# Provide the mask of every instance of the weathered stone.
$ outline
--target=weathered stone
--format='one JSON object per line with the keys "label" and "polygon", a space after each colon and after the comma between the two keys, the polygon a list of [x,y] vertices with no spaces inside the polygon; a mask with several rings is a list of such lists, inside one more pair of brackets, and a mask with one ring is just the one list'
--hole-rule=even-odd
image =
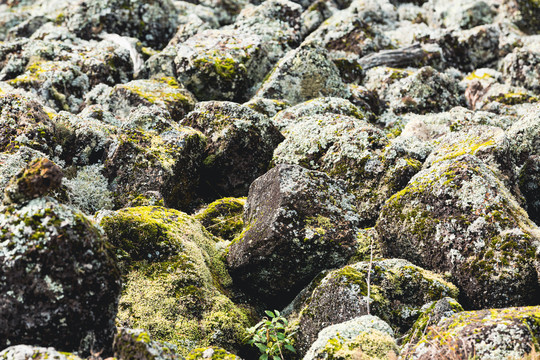
{"label": "weathered stone", "polygon": [[251,182],[266,172],[274,150],[278,144],[282,141],[283,137],[267,117],[256,112],[247,107],[230,102],[202,102],[182,121],[183,125],[189,126],[200,131],[209,139],[205,152],[201,177],[200,192],[203,197],[213,200],[222,196],[246,196]]}
{"label": "weathered stone", "polygon": [[230,353],[223,349],[214,347],[208,347],[204,348],[197,348],[192,351],[187,355],[186,360],[214,359],[217,360],[242,360],[237,356]]}
{"label": "weathered stone", "polygon": [[214,235],[226,240],[232,240],[241,233],[243,226],[243,222],[242,218],[245,202],[246,202],[245,198],[224,198],[215,201],[198,212],[194,217],[199,220],[208,231]]}
{"label": "weathered stone", "polygon": [[533,91],[537,94],[540,94],[540,36],[533,36],[523,47],[517,47],[509,54],[500,61],[500,70],[503,74],[505,80],[516,86],[521,86]]}
{"label": "weathered stone", "polygon": [[526,200],[526,208],[529,216],[536,224],[540,226],[540,155],[533,155],[527,160],[520,171],[519,180],[519,187]]}
{"label": "weathered stone", "polygon": [[29,360],[40,359],[63,360],[82,360],[78,356],[68,353],[58,351],[51,347],[47,348],[35,346],[23,345],[16,345],[8,348],[0,352],[0,360]]}
{"label": "weathered stone", "polygon": [[343,190],[343,184],[320,172],[307,170],[297,165],[279,165],[253,182],[250,188],[244,215],[245,229],[241,236],[231,244],[227,258],[231,274],[237,285],[258,296],[266,303],[275,307],[286,303],[321,270],[344,264],[354,253],[356,247],[355,236],[359,219],[354,211],[353,198]]}
{"label": "weathered stone", "polygon": [[159,342],[151,339],[150,335],[144,329],[136,329],[120,328],[114,339],[113,350],[114,348],[114,356],[119,359],[148,360],[183,360],[184,358],[178,354],[177,346],[171,344]]}

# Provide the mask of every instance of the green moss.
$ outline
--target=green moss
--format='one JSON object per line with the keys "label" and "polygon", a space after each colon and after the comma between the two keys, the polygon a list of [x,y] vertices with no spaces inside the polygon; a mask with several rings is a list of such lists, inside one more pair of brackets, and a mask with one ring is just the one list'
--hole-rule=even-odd
{"label": "green moss", "polygon": [[203,209],[195,216],[209,232],[226,240],[231,240],[238,236],[242,230],[243,226],[243,222],[242,218],[244,205],[246,200],[245,198],[223,198],[212,203]]}
{"label": "green moss", "polygon": [[500,95],[494,96],[490,96],[487,100],[498,102],[507,105],[515,105],[527,103],[535,103],[539,101],[538,97],[525,93],[519,92],[517,93],[508,93]]}
{"label": "green moss", "polygon": [[[240,360],[240,358],[235,355],[231,354],[225,350],[220,348],[212,347],[208,347],[206,348],[198,348],[193,350],[187,355],[186,360],[198,360],[202,359],[223,360]],[[207,354],[211,352],[212,353],[211,357],[202,356]]]}

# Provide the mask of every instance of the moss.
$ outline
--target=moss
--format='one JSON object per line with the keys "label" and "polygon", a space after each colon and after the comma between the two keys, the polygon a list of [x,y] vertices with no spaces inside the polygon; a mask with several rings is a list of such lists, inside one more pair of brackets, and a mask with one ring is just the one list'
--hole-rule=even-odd
{"label": "moss", "polygon": [[198,219],[208,231],[215,235],[227,240],[233,240],[242,230],[243,226],[243,222],[242,218],[244,205],[246,200],[245,198],[223,198],[210,204],[199,212],[194,218]]}
{"label": "moss", "polygon": [[515,105],[527,103],[535,103],[539,101],[539,98],[535,96],[525,93],[520,92],[516,93],[507,93],[495,96],[490,96],[487,100],[498,102],[507,105]]}
{"label": "moss", "polygon": [[[240,358],[235,355],[231,354],[225,350],[220,348],[212,347],[207,347],[205,348],[198,348],[193,350],[187,355],[186,360],[198,360],[202,359],[223,360],[239,360]],[[212,353],[211,358],[205,355]]]}

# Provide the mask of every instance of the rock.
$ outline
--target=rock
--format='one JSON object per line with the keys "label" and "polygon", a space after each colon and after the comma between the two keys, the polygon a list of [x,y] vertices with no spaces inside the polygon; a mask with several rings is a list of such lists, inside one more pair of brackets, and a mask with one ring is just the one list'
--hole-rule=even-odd
{"label": "rock", "polygon": [[164,343],[152,340],[148,333],[141,329],[134,329],[120,328],[114,339],[114,356],[119,359],[148,360],[183,360],[184,358],[178,354],[178,350],[176,346],[172,344]]}
{"label": "rock", "polygon": [[246,204],[244,216],[245,228],[242,235],[231,244],[227,258],[231,274],[237,285],[258,296],[266,303],[274,307],[284,305],[321,270],[344,264],[356,249],[355,236],[359,220],[354,211],[353,198],[343,190],[343,184],[320,172],[307,170],[297,165],[278,165],[252,183]]}
{"label": "rock", "polygon": [[533,221],[540,226],[540,155],[533,155],[526,161],[521,170],[519,177],[519,188],[526,200],[527,207],[527,212],[532,221]]}
{"label": "rock", "polygon": [[87,356],[95,349],[109,355],[115,330],[114,321],[120,288],[120,273],[106,241],[85,216],[51,198],[41,196],[45,190],[59,184],[57,167],[44,160],[33,164],[13,183],[19,185],[18,193],[25,196],[14,197],[9,189],[9,200],[20,201],[0,207],[0,259],[3,264],[0,273],[0,348],[13,344],[25,344],[30,343],[54,347],[63,351],[75,351]]}
{"label": "rock", "polygon": [[[417,343],[430,327],[435,326],[441,321],[452,316],[453,315],[464,311],[463,307],[454,299],[449,297],[446,297],[439,300],[428,303],[423,306],[421,310],[421,314],[416,321],[413,326],[402,339],[402,343],[407,347],[411,347]],[[404,350],[402,351],[406,352],[409,350]]]}
{"label": "rock", "polygon": [[537,20],[540,15],[540,5],[534,0],[513,0],[506,2],[500,11],[504,14],[508,14],[516,25],[523,31],[530,34],[536,34],[540,31],[540,27],[537,22]]}
{"label": "rock", "polygon": [[150,80],[136,80],[123,84],[117,85],[110,89],[104,90],[95,98],[87,96],[87,103],[91,104],[94,103],[100,104],[105,110],[113,112],[117,116],[126,117],[140,106],[150,106],[154,105],[168,111],[173,119],[177,122],[181,120],[186,114],[193,110],[197,101],[192,94],[172,78],[165,78]]}
{"label": "rock", "polygon": [[421,163],[406,156],[385,157],[384,149],[389,143],[384,132],[364,121],[352,117],[337,115],[316,115],[297,118],[294,123],[285,129],[286,139],[275,149],[273,162],[277,164],[298,164],[309,169],[322,171],[331,176],[344,180],[348,191],[355,196],[355,206],[360,218],[360,226],[373,226],[383,202],[395,192],[403,188],[411,177],[421,169]]}
{"label": "rock", "polygon": [[243,222],[242,217],[246,198],[224,198],[215,201],[199,211],[194,217],[201,222],[204,227],[212,234],[226,240],[232,240],[241,233],[243,226]]}
{"label": "rock", "polygon": [[43,359],[66,360],[82,360],[77,356],[70,353],[60,352],[51,347],[47,348],[35,346],[23,345],[16,345],[8,348],[0,352],[0,360],[26,360]]}
{"label": "rock", "polygon": [[287,101],[293,105],[302,102],[319,97],[342,97],[347,98],[349,94],[348,90],[340,77],[340,73],[336,66],[331,60],[327,52],[322,48],[312,44],[308,44],[288,52],[277,64],[256,94],[257,97]]}
{"label": "rock", "polygon": [[449,318],[441,320],[437,325],[430,328],[415,347],[400,355],[404,359],[416,359],[439,358],[450,356],[458,358],[466,358],[472,354],[480,358],[495,359],[523,358],[534,350],[534,342],[538,335],[538,328],[528,324],[536,324],[540,320],[539,307],[525,307],[521,308],[491,309],[456,313]]}
{"label": "rock", "polygon": [[285,109],[291,105],[284,101],[260,98],[254,97],[249,101],[243,104],[243,105],[248,107],[262,114],[271,118],[275,116],[278,112]]}
{"label": "rock", "polygon": [[461,29],[466,30],[478,26],[492,23],[496,14],[496,8],[493,1],[475,0],[458,0],[451,3],[439,0],[431,0],[423,7],[429,9],[428,11],[431,15],[429,19],[430,24],[439,27],[453,29]]}
{"label": "rock", "polygon": [[386,256],[400,256],[428,269],[451,273],[451,280],[460,288],[461,294],[460,302],[466,307],[478,308],[496,306],[534,304],[538,302],[538,275],[535,267],[537,263],[535,242],[538,242],[538,230],[492,170],[476,157],[471,155],[462,155],[446,161],[441,161],[421,171],[412,178],[406,188],[392,196],[384,205],[377,223],[376,228],[384,245]]}
{"label": "rock", "polygon": [[275,115],[272,120],[277,127],[282,130],[286,130],[289,126],[294,124],[299,121],[304,117],[308,116],[333,114],[354,117],[360,120],[365,119],[366,116],[364,111],[345,99],[334,97],[323,97],[310,100],[285,109]]}
{"label": "rock", "polygon": [[540,94],[540,81],[538,80],[540,75],[539,65],[540,61],[540,36],[534,36],[531,40],[522,47],[515,47],[513,51],[501,60],[499,66],[500,70],[503,74],[505,80],[516,86],[520,86],[533,91],[536,95]]}
{"label": "rock", "polygon": [[15,94],[0,95],[0,151],[12,151],[21,146],[26,146],[50,155],[53,151],[50,147],[53,143],[54,132],[55,132],[54,126],[44,109],[38,102],[27,97]]}
{"label": "rock", "polygon": [[250,326],[250,321],[244,310],[236,305],[220,291],[230,286],[231,281],[223,263],[214,238],[206,232],[200,223],[184,213],[174,210],[161,207],[136,207],[127,208],[106,214],[100,222],[110,240],[116,249],[125,278],[125,284],[119,306],[118,323],[125,327],[146,329],[151,337],[159,341],[166,341],[178,346],[178,355],[185,356],[194,348],[213,345],[231,349],[238,347],[246,335],[245,329]]}
{"label": "rock", "polygon": [[209,139],[206,147],[201,175],[200,193],[203,198],[214,199],[224,196],[245,196],[252,181],[266,172],[274,150],[284,137],[272,124],[268,118],[247,107],[230,102],[205,102],[197,104],[195,109],[182,121],[183,125],[189,126],[202,132]]}
{"label": "rock", "polygon": [[380,359],[389,359],[396,358],[399,351],[394,337],[394,333],[390,326],[376,316],[364,315],[339,324],[329,326],[320,331],[316,341],[311,346],[309,350],[303,358],[305,360],[310,360],[334,358],[351,359],[362,358],[366,357]]}
{"label": "rock", "polygon": [[236,30],[206,30],[193,36],[175,48],[174,71],[179,80],[200,100],[228,100],[240,102],[247,101],[256,90],[254,86],[261,81],[271,68],[273,64],[269,58],[270,50],[261,36]]}
{"label": "rock", "polygon": [[[425,303],[438,300],[446,296],[457,297],[458,292],[455,286],[447,282],[440,276],[416,266],[407,261],[399,259],[373,261],[371,269],[369,299],[367,280],[368,276],[369,262],[359,262],[328,273],[319,283],[305,301],[297,317],[299,325],[296,346],[300,354],[305,354],[321,330],[329,325],[338,324],[369,313],[378,317],[387,322],[396,332],[403,333],[409,329],[420,314],[420,309]],[[368,298],[369,302],[370,313],[368,309]]]}
{"label": "rock", "polygon": [[139,1],[131,0],[127,1],[119,0],[101,0],[92,2],[78,1],[72,5],[66,15],[65,23],[71,32],[84,39],[95,38],[103,32],[139,38],[147,46],[155,48],[163,48],[174,34],[176,26],[176,10],[171,0]]}
{"label": "rock", "polygon": [[95,165],[82,166],[77,169],[76,175],[69,178],[64,178],[62,183],[66,188],[67,195],[69,203],[74,207],[87,214],[93,214],[101,210],[108,210],[113,208],[113,195],[108,188],[108,182],[103,173],[103,164],[93,164]]}
{"label": "rock", "polygon": [[223,359],[224,360],[242,360],[237,356],[230,353],[223,349],[214,347],[209,347],[205,348],[197,348],[192,351],[187,355],[186,360],[214,359],[219,360]]}
{"label": "rock", "polygon": [[203,152],[206,145],[206,139],[204,135],[192,128],[175,126],[175,128],[158,135],[153,132],[147,132],[135,129],[126,129],[122,130],[111,147],[105,164],[104,175],[109,179],[110,189],[115,195],[115,206],[120,207],[137,204],[138,198],[156,196],[151,194],[157,192],[157,199],[162,198],[166,206],[179,209],[189,209],[196,196],[195,192],[199,179],[199,171],[203,158]]}
{"label": "rock", "polygon": [[36,160],[46,158],[45,154],[39,152],[25,146],[20,146],[15,153],[1,152],[0,155],[0,189],[6,189],[12,178],[24,171],[28,164]]}

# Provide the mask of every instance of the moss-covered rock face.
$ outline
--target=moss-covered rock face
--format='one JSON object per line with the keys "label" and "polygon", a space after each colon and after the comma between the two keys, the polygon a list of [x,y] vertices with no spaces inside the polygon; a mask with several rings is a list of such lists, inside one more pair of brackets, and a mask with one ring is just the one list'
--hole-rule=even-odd
{"label": "moss-covered rock face", "polygon": [[199,178],[199,171],[203,158],[203,152],[206,145],[206,138],[200,132],[190,128],[177,126],[172,130],[158,135],[154,133],[133,129],[125,129],[119,134],[111,148],[104,169],[105,175],[109,180],[111,190],[114,194],[115,206],[120,207],[130,204],[136,204],[137,197],[155,197],[163,200],[166,206],[179,209],[188,209],[195,198],[195,191]]}
{"label": "moss-covered rock face", "polygon": [[49,106],[57,110],[63,110],[73,112],[78,112],[83,102],[84,95],[89,89],[89,80],[87,75],[82,72],[80,67],[68,61],[37,61],[31,62],[27,65],[24,73],[7,82],[14,87],[24,89],[37,94]]}
{"label": "moss-covered rock face", "polygon": [[17,178],[20,193],[27,196],[17,198],[20,202],[0,207],[0,259],[3,265],[0,272],[0,347],[4,348],[11,344],[37,343],[44,346],[51,346],[64,351],[77,351],[87,356],[91,350],[101,349],[109,355],[115,330],[114,323],[120,289],[120,273],[109,247],[98,230],[82,215],[48,197],[31,198],[42,194],[41,189],[50,189],[58,183],[55,168],[43,161],[37,162]]}
{"label": "moss-covered rock face", "polygon": [[200,102],[194,110],[183,120],[182,124],[200,130],[208,139],[208,144],[205,151],[201,176],[200,193],[202,197],[211,200],[224,196],[245,196],[252,181],[267,171],[274,149],[282,141],[283,137],[266,116],[262,115],[247,107],[230,102],[216,102]]}
{"label": "moss-covered rock face", "polygon": [[352,360],[356,359],[377,360],[395,359],[398,353],[398,349],[393,331],[389,325],[377,317],[369,315],[364,315],[339,324],[329,326],[320,331],[317,339],[312,345],[303,360]]}
{"label": "moss-covered rock face", "polygon": [[294,105],[298,103],[322,96],[327,97],[341,97],[346,98],[351,94],[341,79],[339,71],[336,66],[331,60],[327,52],[322,48],[313,44],[305,44],[296,49],[289,52],[281,59],[264,82],[257,93],[257,97],[280,100],[284,100]]}
{"label": "moss-covered rock face", "polygon": [[346,99],[331,97],[321,97],[304,102],[283,110],[276,114],[272,119],[273,123],[282,130],[287,130],[288,126],[294,124],[304,117],[318,115],[328,115],[332,114],[350,116],[362,120],[369,116],[364,110],[359,108]]}
{"label": "moss-covered rock face", "polygon": [[403,359],[415,359],[444,358],[450,356],[457,358],[467,358],[473,355],[480,358],[503,360],[508,359],[521,359],[534,350],[538,351],[538,339],[540,328],[540,307],[532,307],[493,309],[457,313],[449,318],[441,320],[437,325],[429,328],[417,345],[400,354]]}
{"label": "moss-covered rock face", "polygon": [[393,259],[373,262],[370,278],[370,289],[369,298],[367,280],[368,276],[369,262],[359,262],[328,273],[305,301],[302,309],[297,316],[299,326],[297,338],[297,348],[303,355],[315,340],[319,331],[330,324],[337,324],[368,313],[367,307],[369,299],[370,313],[379,317],[385,321],[399,333],[403,333],[412,326],[414,322],[420,314],[420,309],[425,303],[438,300],[446,296],[457,297],[458,293],[457,288],[444,280],[440,276],[416,266],[405,260]]}
{"label": "moss-covered rock face", "polygon": [[124,272],[125,284],[119,306],[117,322],[126,327],[147,329],[149,334],[157,340],[171,342],[179,347],[179,353],[184,356],[193,348],[204,346],[215,345],[230,349],[240,345],[246,334],[244,329],[251,325],[245,312],[219,290],[230,285],[231,280],[215,247],[215,242],[198,221],[181,212],[160,207],[137,207],[123,209],[105,216],[100,223],[115,247]]}
{"label": "moss-covered rock face", "polygon": [[51,147],[53,141],[55,128],[42,106],[37,101],[15,94],[0,94],[0,151],[5,151],[14,152],[21,146],[26,146],[43,152],[47,154],[53,153]]}
{"label": "moss-covered rock face", "polygon": [[472,155],[463,155],[453,159],[437,163],[415,175],[406,188],[392,196],[384,205],[376,226],[387,256],[401,256],[428,269],[450,273],[452,280],[460,289],[464,307],[477,307],[534,304],[539,300],[538,275],[535,269],[536,257],[537,229],[503,184],[485,164]]}
{"label": "moss-covered rock face", "polygon": [[[464,311],[461,305],[454,299],[449,297],[446,297],[440,300],[428,303],[422,307],[421,314],[416,321],[413,326],[401,340],[406,347],[411,347],[418,343],[421,338],[426,332],[429,327],[437,325],[442,320],[448,318],[457,313]],[[402,351],[406,352],[409,350],[404,350]]]}
{"label": "moss-covered rock face", "polygon": [[225,240],[232,240],[241,233],[243,226],[243,219],[242,219],[244,207],[246,200],[245,198],[224,198],[215,201],[204,208],[195,215],[195,216],[210,233]]}
{"label": "moss-covered rock face", "polygon": [[168,111],[174,121],[178,122],[189,112],[195,107],[196,100],[192,94],[181,86],[174,78],[168,77],[151,80],[136,80],[123,84],[117,85],[111,89],[104,92],[91,101],[102,105],[104,109],[113,112],[116,116],[127,117],[133,111],[141,106],[150,106],[154,105]]}
{"label": "moss-covered rock face", "polygon": [[317,171],[310,171],[296,165],[279,165],[259,178],[251,185],[245,209],[244,220],[245,224],[244,231],[232,244],[227,258],[231,273],[237,284],[255,295],[272,308],[284,305],[321,270],[344,264],[354,253],[356,247],[355,236],[359,220],[354,210],[353,198],[344,191],[342,183],[332,179],[325,174]]}
{"label": "moss-covered rock face", "polygon": [[[528,41],[524,41],[524,47],[517,47],[500,62],[500,68],[505,80],[516,86],[520,86],[533,91],[538,95],[540,91],[540,84],[539,80],[540,72],[539,68],[540,58],[540,46],[535,36]],[[538,8],[540,13],[540,5],[539,3]]]}
{"label": "moss-covered rock face", "polygon": [[184,358],[180,355],[179,355],[177,346],[168,343],[164,343],[152,340],[149,334],[144,329],[134,329],[120,328],[114,339],[114,346],[113,344],[115,358],[122,359],[147,360],[183,360]]}
{"label": "moss-covered rock face", "polygon": [[137,38],[147,46],[155,48],[163,48],[174,34],[177,23],[177,11],[171,0],[147,0],[143,1],[133,0],[100,0],[89,3],[84,2],[73,4],[67,13],[64,22],[71,32],[84,39],[96,38],[103,32],[129,36]]}
{"label": "moss-covered rock face", "polygon": [[205,348],[198,348],[193,350],[187,355],[186,360],[199,360],[203,359],[222,360],[242,360],[237,356],[230,353],[223,349],[214,347],[207,347]]}
{"label": "moss-covered rock face", "polygon": [[260,82],[271,68],[273,63],[269,57],[269,50],[266,46],[264,39],[260,36],[235,30],[205,30],[176,47],[176,58],[174,59],[176,75],[181,82],[201,100],[228,100],[242,102],[248,100],[254,92],[253,86]]}
{"label": "moss-covered rock face", "polygon": [[356,200],[355,205],[361,220],[361,226],[373,226],[383,202],[395,192],[403,188],[411,177],[420,170],[421,164],[418,160],[395,152],[386,156],[385,151],[389,144],[389,140],[384,132],[362,120],[347,116],[329,114],[296,118],[294,123],[284,130],[286,138],[275,150],[273,162],[278,164],[282,163],[297,164],[310,169],[322,171],[331,176],[344,180],[347,185],[347,190],[355,196]]}
{"label": "moss-covered rock face", "polygon": [[49,348],[25,345],[16,345],[8,348],[0,352],[0,360],[28,360],[43,359],[66,360],[83,360],[77,356],[70,353],[56,351],[55,349],[49,347]]}
{"label": "moss-covered rock face", "polygon": [[[20,173],[27,165],[33,161],[41,158],[45,158],[44,154],[22,145],[15,153],[0,153],[0,189],[6,189],[11,179]],[[3,197],[3,193],[0,197]]]}

